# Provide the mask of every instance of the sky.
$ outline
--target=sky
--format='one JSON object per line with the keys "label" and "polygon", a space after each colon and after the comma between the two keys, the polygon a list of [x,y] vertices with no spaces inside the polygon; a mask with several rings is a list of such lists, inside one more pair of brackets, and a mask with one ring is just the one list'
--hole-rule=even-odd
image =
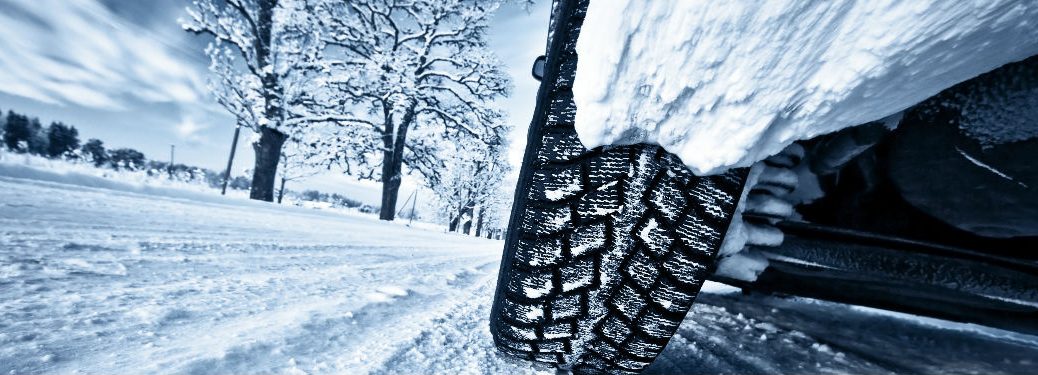
{"label": "sky", "polygon": [[[39,118],[45,124],[58,120],[77,127],[81,139],[99,138],[110,148],[129,147],[140,150],[151,159],[168,160],[171,146],[175,147],[175,162],[221,170],[225,167],[233,133],[234,119],[213,100],[206,88],[208,57],[202,52],[209,40],[183,31],[178,20],[184,17],[189,0],[0,0],[0,65],[0,110],[11,110]],[[515,88],[511,96],[500,100],[514,129],[508,158],[518,170],[539,83],[530,76],[530,67],[535,58],[543,55],[551,0],[538,0],[529,10],[514,4],[505,4],[494,18],[489,35],[492,47],[512,75]],[[369,181],[359,182],[350,177],[334,172],[308,179],[292,189],[308,188],[341,193],[371,203],[378,203],[378,184]],[[252,166],[253,159],[248,132],[243,129],[233,170],[237,174]],[[401,193],[401,200],[411,192],[405,187]]]}

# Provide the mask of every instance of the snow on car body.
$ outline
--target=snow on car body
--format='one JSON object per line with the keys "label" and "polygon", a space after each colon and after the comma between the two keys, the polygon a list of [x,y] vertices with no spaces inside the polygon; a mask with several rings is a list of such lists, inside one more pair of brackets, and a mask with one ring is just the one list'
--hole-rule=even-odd
{"label": "snow on car body", "polygon": [[1028,1],[813,1],[807,0],[726,2],[723,7],[708,1],[670,1],[652,2],[626,0],[590,3],[577,50],[580,56],[573,92],[577,107],[576,128],[584,146],[648,143],[660,145],[678,156],[696,174],[713,174],[735,167],[745,167],[776,153],[793,142],[891,116],[951,86],[1003,65],[1038,53],[1038,4]]}

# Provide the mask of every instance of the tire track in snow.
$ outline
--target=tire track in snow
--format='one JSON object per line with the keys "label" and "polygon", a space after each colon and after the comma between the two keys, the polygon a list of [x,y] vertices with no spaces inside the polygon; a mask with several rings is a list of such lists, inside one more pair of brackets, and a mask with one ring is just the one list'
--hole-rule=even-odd
{"label": "tire track in snow", "polygon": [[[194,361],[175,371],[194,374],[217,374],[246,372],[307,373],[367,373],[398,345],[409,340],[439,315],[458,302],[471,298],[473,286],[489,283],[488,271],[495,269],[498,261],[494,260],[475,267],[466,267],[444,276],[448,288],[429,288],[418,283],[406,284],[396,283],[386,284],[395,286],[372,286],[363,294],[368,302],[352,308],[343,305],[310,314],[299,327],[269,341],[231,348],[221,357]],[[305,358],[293,356],[299,353],[308,353]]]}
{"label": "tire track in snow", "polygon": [[[272,305],[245,309],[241,301],[222,302],[217,300],[179,301],[174,308],[161,308],[155,323],[138,327],[164,337],[140,345],[118,343],[96,351],[92,359],[83,357],[79,363],[95,364],[85,370],[94,373],[109,373],[130,367],[152,373],[229,373],[282,372],[288,368],[293,356],[303,354],[310,360],[324,356],[350,353],[352,349],[334,346],[322,347],[314,343],[328,342],[334,332],[340,337],[366,338],[370,330],[348,333],[350,326],[365,327],[369,322],[361,322],[354,318],[371,309],[391,313],[398,309],[422,310],[429,298],[417,298],[420,294],[409,292],[407,296],[397,296],[391,291],[380,298],[371,294],[386,290],[388,285],[404,285],[409,289],[419,289],[431,279],[448,278],[475,261],[486,263],[485,257],[459,260],[424,262],[420,259],[410,261],[410,266],[426,270],[410,281],[400,277],[400,272],[354,272],[344,280],[334,277],[318,277],[301,283],[285,280],[299,295],[271,295],[269,290],[260,289],[260,294],[245,298],[259,300],[261,305]],[[200,294],[217,298],[234,292],[225,290]],[[359,277],[368,277],[361,286],[349,283]],[[169,314],[186,316],[182,321],[168,319]],[[320,360],[309,371],[321,371]],[[243,293],[246,289],[239,286],[233,289]],[[337,288],[327,288],[328,285],[342,285]],[[283,355],[285,361],[273,361]],[[214,311],[205,311],[206,304]],[[225,313],[229,316],[213,316]]]}
{"label": "tire track in snow", "polygon": [[370,374],[386,375],[406,373],[452,374],[558,374],[554,368],[505,356],[497,352],[490,334],[488,321],[497,274],[495,265],[493,272],[479,282],[469,295],[454,304],[451,308],[438,315],[405,342],[400,342],[392,352],[388,352],[376,366],[367,370]]}

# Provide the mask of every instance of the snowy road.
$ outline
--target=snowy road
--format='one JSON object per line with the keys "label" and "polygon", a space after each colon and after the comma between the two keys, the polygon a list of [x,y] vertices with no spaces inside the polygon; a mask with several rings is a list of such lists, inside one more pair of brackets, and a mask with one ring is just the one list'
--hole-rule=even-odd
{"label": "snowy road", "polygon": [[[489,341],[482,319],[489,313],[481,310],[491,294],[502,243],[384,224],[366,217],[355,217],[231,200],[224,205],[0,177],[0,337],[0,372],[173,373],[305,372],[360,372],[384,370],[388,359],[404,356],[396,351],[441,339],[446,334],[461,333],[451,340]],[[428,355],[454,358],[451,366],[481,366],[472,369],[490,371],[495,362],[483,347],[460,341],[456,353],[433,347]],[[460,319],[473,319],[470,332],[435,332],[444,318],[460,311],[471,311]],[[416,366],[428,369],[437,358],[407,357]],[[404,371],[405,362],[395,358],[391,371]],[[484,351],[467,353],[467,346]]]}
{"label": "snowy road", "polygon": [[[537,369],[496,356],[486,324],[502,243],[389,224],[367,218],[230,199],[199,201],[14,178],[0,176],[0,373],[405,373],[533,373]],[[982,328],[918,319],[816,301],[740,295],[713,284],[649,373],[798,373],[979,372],[1034,373],[1038,366],[1038,338]]]}

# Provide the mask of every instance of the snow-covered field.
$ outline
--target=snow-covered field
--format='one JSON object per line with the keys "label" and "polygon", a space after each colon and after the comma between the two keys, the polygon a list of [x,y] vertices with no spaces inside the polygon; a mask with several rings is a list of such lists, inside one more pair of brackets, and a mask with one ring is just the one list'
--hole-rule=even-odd
{"label": "snow-covered field", "polygon": [[[0,175],[0,373],[170,373],[215,374],[248,373],[554,373],[496,355],[487,323],[502,243],[385,223],[369,218],[226,198],[195,199],[148,190],[128,191]],[[1038,366],[1038,338],[809,300],[740,295],[718,284],[708,284],[708,290],[650,373],[698,372],[705,373],[862,373],[923,372],[1034,373]]]}

